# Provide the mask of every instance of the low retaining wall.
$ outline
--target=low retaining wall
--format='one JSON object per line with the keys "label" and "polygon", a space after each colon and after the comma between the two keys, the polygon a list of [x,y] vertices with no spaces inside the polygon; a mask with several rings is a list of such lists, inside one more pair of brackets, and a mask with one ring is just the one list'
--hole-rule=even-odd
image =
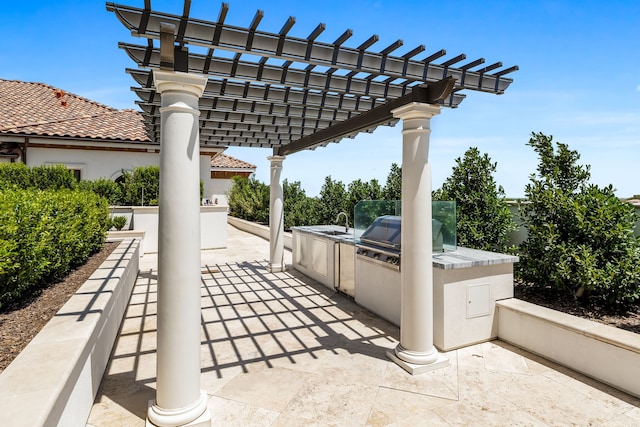
{"label": "low retaining wall", "polygon": [[[243,231],[253,234],[262,238],[266,240],[270,240],[269,228],[268,226],[259,224],[230,216],[227,216],[227,222],[231,225]],[[288,232],[284,232],[284,247],[289,250],[292,250],[292,233]]]}
{"label": "low retaining wall", "polygon": [[39,426],[85,427],[96,393],[100,384],[138,273],[139,253],[139,240],[128,239],[122,241],[114,251],[78,290],[19,355],[0,375],[0,426]]}
{"label": "low retaining wall", "polygon": [[640,397],[640,381],[638,381],[638,368],[640,364],[640,335],[585,319],[563,313],[516,299],[507,299],[495,302],[498,312],[498,338],[504,341],[558,363],[635,396]]}
{"label": "low retaining wall", "polygon": [[117,231],[113,230],[107,232],[107,241],[118,241],[128,239],[137,239],[139,242],[139,254],[141,258],[144,254],[145,250],[144,244],[145,230],[123,230]]}

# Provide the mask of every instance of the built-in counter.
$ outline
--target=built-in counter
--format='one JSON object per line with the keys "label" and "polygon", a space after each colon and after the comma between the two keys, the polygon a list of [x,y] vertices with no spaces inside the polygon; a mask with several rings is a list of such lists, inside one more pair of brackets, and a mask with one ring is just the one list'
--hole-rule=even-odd
{"label": "built-in counter", "polygon": [[496,301],[513,297],[513,264],[519,260],[516,256],[458,247],[456,251],[433,254],[434,330],[434,345],[442,352],[497,338],[498,330],[496,311]]}
{"label": "built-in counter", "polygon": [[[519,257],[478,250],[458,247],[454,250],[433,254],[434,330],[434,345],[442,352],[497,338],[497,323],[495,315],[495,301],[513,297],[513,265]],[[293,227],[293,267],[331,289],[340,290],[354,297],[357,303],[400,327],[401,310],[400,293],[401,280],[399,271],[355,256],[355,248],[352,230],[345,233],[344,227],[329,225]]]}
{"label": "built-in counter", "polygon": [[[227,216],[228,206],[218,205],[212,206],[200,206],[200,220],[201,250],[224,248],[227,246]],[[143,253],[158,253],[158,238],[159,206],[135,206],[130,208],[132,212],[133,226],[133,231],[144,231]]]}
{"label": "built-in counter", "polygon": [[[495,319],[495,304],[497,300],[513,297],[513,263],[519,259],[514,256],[459,247],[454,251],[433,254],[433,311],[433,343],[439,350],[446,351],[476,343],[490,340],[497,337],[497,323]],[[356,281],[355,302],[400,327],[401,311],[400,272],[356,257]]]}
{"label": "built-in counter", "polygon": [[292,249],[293,267],[331,289],[340,291],[352,296],[354,295],[355,287],[354,267],[355,263],[355,249],[353,235],[353,229],[347,229],[343,226],[333,225],[319,225],[315,226],[308,226],[292,227]]}

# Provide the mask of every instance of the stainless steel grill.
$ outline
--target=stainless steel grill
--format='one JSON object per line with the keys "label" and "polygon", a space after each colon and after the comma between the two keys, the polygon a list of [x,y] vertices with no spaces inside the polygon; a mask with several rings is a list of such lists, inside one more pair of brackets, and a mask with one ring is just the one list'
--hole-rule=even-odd
{"label": "stainless steel grill", "polygon": [[[401,245],[401,216],[386,215],[376,218],[373,222],[363,233],[360,238],[360,242],[356,243],[356,252],[357,258],[373,262],[400,271]],[[443,242],[442,223],[436,219],[432,219],[432,224],[433,238],[432,243],[434,252],[439,252],[443,251]]]}
{"label": "stainless steel grill", "polygon": [[360,242],[356,243],[356,258],[378,264],[397,271],[400,270],[401,230],[401,216],[395,216],[387,215],[376,218],[373,222],[363,233],[360,238]]}

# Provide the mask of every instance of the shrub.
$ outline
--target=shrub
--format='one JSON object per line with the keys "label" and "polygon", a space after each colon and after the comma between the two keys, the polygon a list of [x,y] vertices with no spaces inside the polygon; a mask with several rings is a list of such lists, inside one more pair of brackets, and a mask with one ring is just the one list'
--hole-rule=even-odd
{"label": "shrub", "polygon": [[127,220],[126,216],[113,216],[110,221],[110,226],[115,229],[119,231],[123,229],[127,222]]}
{"label": "shrub", "polygon": [[14,187],[19,188],[33,188],[32,181],[32,176],[31,169],[23,163],[0,163],[0,188],[10,188]]}
{"label": "shrub", "polygon": [[49,166],[45,165],[34,167],[29,167],[21,163],[9,163],[5,164],[0,164],[0,188],[6,188],[13,187],[25,189],[55,190],[62,189],[75,189],[78,184],[71,171],[66,166],[62,165]]}
{"label": "shrub", "polygon": [[108,203],[113,206],[122,205],[123,201],[123,190],[121,185],[111,180],[104,178],[100,178],[95,180],[84,180],[79,183],[79,189],[93,192],[107,199]]}
{"label": "shrub", "polygon": [[587,182],[590,177],[589,167],[578,165],[579,154],[564,144],[554,142],[552,137],[534,133],[528,143],[538,154],[540,162],[537,170],[524,190],[529,202],[520,204],[520,213],[528,233],[528,239],[520,245],[520,261],[516,266],[516,272],[519,278],[540,288],[548,286],[560,293],[595,297],[610,306],[623,307],[640,301],[640,242],[633,234],[634,226],[637,216],[633,207],[615,196],[612,186],[600,188]]}
{"label": "shrub", "polygon": [[159,197],[159,166],[136,167],[133,172],[123,171],[123,200],[124,205],[137,206],[149,206],[158,205]]}
{"label": "shrub", "polygon": [[502,187],[497,185],[492,175],[496,170],[497,163],[492,163],[488,154],[481,155],[477,148],[473,147],[465,152],[464,158],[457,158],[451,175],[446,179],[441,188],[434,195],[434,200],[452,200],[456,202],[457,242],[461,246],[491,251],[506,251],[509,233],[517,228],[508,207]]}
{"label": "shrub", "polygon": [[7,189],[0,192],[0,307],[9,302],[16,300],[49,283],[55,282],[63,277],[73,268],[84,263],[89,256],[100,249],[104,242],[109,216],[107,201],[91,192],[66,190],[54,191]]}

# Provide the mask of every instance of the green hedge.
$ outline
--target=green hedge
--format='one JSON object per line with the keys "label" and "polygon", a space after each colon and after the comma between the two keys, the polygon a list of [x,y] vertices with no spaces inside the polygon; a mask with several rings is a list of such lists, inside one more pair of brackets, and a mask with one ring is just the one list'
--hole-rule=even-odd
{"label": "green hedge", "polygon": [[107,201],[93,193],[66,189],[55,191],[9,188],[5,187],[0,193],[0,308],[10,302],[30,294],[33,290],[61,279],[72,269],[84,263],[91,254],[100,250],[104,242],[109,221],[109,213]]}
{"label": "green hedge", "polygon": [[100,178],[95,180],[84,180],[80,181],[78,188],[82,190],[91,191],[107,199],[110,205],[114,206],[123,205],[123,186],[116,182],[105,178]]}
{"label": "green hedge", "polygon": [[136,167],[133,172],[123,171],[122,204],[126,206],[157,206],[159,203],[159,175],[160,171],[159,166],[145,166],[143,167]]}
{"label": "green hedge", "polygon": [[29,167],[21,163],[7,163],[5,164],[0,164],[0,188],[15,188],[48,190],[71,189],[75,189],[78,184],[72,173],[65,165]]}

